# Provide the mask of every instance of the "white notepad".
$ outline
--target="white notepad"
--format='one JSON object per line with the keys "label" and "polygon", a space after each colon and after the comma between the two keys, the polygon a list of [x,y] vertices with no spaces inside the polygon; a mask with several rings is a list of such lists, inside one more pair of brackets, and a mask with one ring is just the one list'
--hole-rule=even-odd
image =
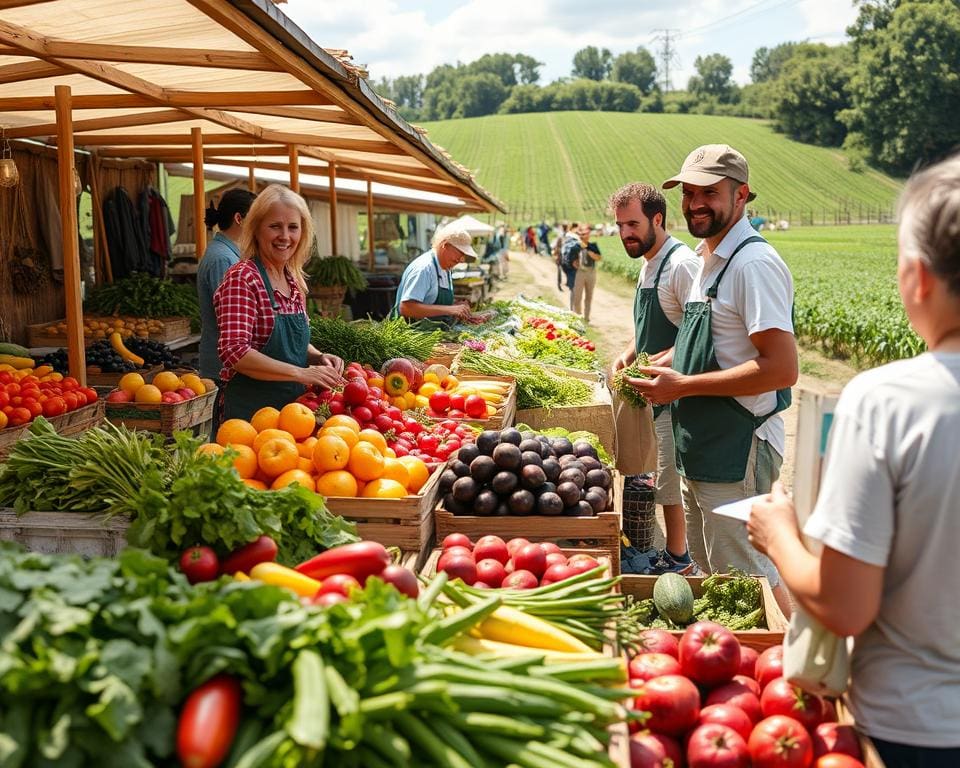
{"label": "white notepad", "polygon": [[762,494],[756,496],[722,505],[713,509],[713,513],[742,521],[747,522],[749,518],[752,506],[755,503],[764,500],[769,494]]}

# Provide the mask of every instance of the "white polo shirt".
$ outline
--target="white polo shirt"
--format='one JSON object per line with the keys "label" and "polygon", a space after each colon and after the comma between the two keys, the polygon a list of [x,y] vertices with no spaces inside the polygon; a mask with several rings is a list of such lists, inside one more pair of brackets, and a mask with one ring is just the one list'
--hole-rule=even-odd
{"label": "white polo shirt", "polygon": [[[794,298],[792,274],[774,248],[766,243],[751,243],[738,252],[721,280],[716,300],[711,301],[713,341],[716,359],[721,369],[728,369],[758,357],[758,351],[749,338],[751,334],[776,328],[793,334],[792,309]],[[688,301],[706,301],[706,293],[726,264],[739,243],[757,234],[745,217],[733,226],[711,254],[706,255],[706,243],[702,240],[695,250],[703,259],[701,270],[690,291]],[[785,432],[782,419],[778,414],[766,420],[755,432],[758,437],[768,441],[782,457],[785,451]],[[744,408],[758,416],[767,414],[776,407],[776,393],[772,391],[754,396],[744,396],[735,398]]]}
{"label": "white polo shirt", "polygon": [[683,307],[694,283],[701,264],[701,258],[681,241],[669,235],[661,248],[648,262],[645,258],[638,280],[637,288],[653,288],[658,270],[666,255],[677,243],[681,246],[671,254],[668,264],[664,268],[657,291],[660,307],[670,322],[679,327],[682,321]]}

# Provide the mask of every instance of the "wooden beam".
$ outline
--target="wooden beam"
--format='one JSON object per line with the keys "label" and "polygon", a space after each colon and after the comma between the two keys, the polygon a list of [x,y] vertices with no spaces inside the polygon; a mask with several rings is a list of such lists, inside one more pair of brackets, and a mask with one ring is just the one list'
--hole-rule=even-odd
{"label": "wooden beam", "polygon": [[[63,59],[84,59],[110,62],[137,63],[263,71],[280,71],[277,65],[258,52],[232,51],[145,46],[87,43],[74,42],[47,37],[45,52],[47,56]],[[16,55],[18,51],[14,45],[0,46],[0,54]]]}
{"label": "wooden beam", "polygon": [[[190,162],[192,157],[192,148],[187,146],[167,147],[160,146],[154,147],[103,146],[100,150],[103,155],[118,158],[142,158],[160,162]],[[204,147],[203,153],[205,158],[208,162],[217,162],[219,156],[228,157],[232,156],[243,157],[251,156],[278,157],[288,157],[288,149],[284,146],[265,146],[254,148],[247,146],[213,147]]]}
{"label": "wooden beam", "polygon": [[255,166],[251,163],[248,170],[248,190],[256,195],[257,189],[255,170]]}
{"label": "wooden beam", "polygon": [[229,107],[230,111],[296,119],[335,124],[360,125],[356,119],[338,108],[321,108],[286,106],[239,106]]}
{"label": "wooden beam", "polygon": [[0,84],[15,83],[58,76],[66,73],[65,69],[59,66],[45,62],[24,62],[0,67]]}
{"label": "wooden beam", "polygon": [[[160,110],[153,112],[119,115],[112,117],[74,121],[74,134],[90,131],[159,124],[165,124],[196,119],[194,116],[179,110]],[[6,135],[10,138],[21,138],[48,137],[56,134],[57,127],[56,123],[47,123],[6,130]],[[80,144],[86,143],[81,140]]]}
{"label": "wooden beam", "polygon": [[58,132],[58,180],[64,272],[64,287],[66,311],[68,364],[70,374],[80,382],[82,387],[86,385],[86,371],[80,276],[79,240],[76,203],[74,150],[72,139],[71,89],[67,86],[56,85],[55,91]]}
{"label": "wooden beam", "polygon": [[[163,89],[167,101],[176,106],[190,106],[201,107],[211,105],[224,109],[243,111],[247,107],[305,104],[322,106],[329,104],[329,100],[313,91],[304,90],[262,93],[258,92],[188,91],[173,89]],[[117,94],[78,95],[73,97],[73,110],[84,109],[138,108],[172,105],[166,103],[160,104],[156,99],[137,94],[123,93]],[[0,97],[0,111],[37,111],[54,109],[54,98],[50,96]],[[20,72],[24,66],[35,68],[43,66],[46,74],[38,75],[43,77],[64,74],[67,70],[44,63],[16,64],[6,68],[0,66],[0,73],[17,67],[17,72],[11,72],[10,83],[22,79]]]}
{"label": "wooden beam", "polygon": [[300,189],[299,174],[299,161],[297,148],[294,144],[289,147],[289,186],[291,190],[299,194]]}
{"label": "wooden beam", "polygon": [[336,163],[330,163],[328,172],[329,184],[330,225],[331,231],[331,255],[338,255],[337,206],[336,171]]}
{"label": "wooden beam", "polygon": [[199,127],[195,127],[190,130],[193,146],[193,180],[194,204],[195,256],[198,261],[202,258],[206,248],[206,227],[204,222],[205,210],[205,195],[203,169],[204,165],[203,148],[203,136]]}
{"label": "wooden beam", "polygon": [[367,230],[368,250],[368,271],[373,272],[375,268],[375,253],[374,230],[374,212],[373,199],[372,182],[368,181],[366,187]]}
{"label": "wooden beam", "polygon": [[14,9],[42,3],[52,2],[54,0],[0,0],[0,10]]}

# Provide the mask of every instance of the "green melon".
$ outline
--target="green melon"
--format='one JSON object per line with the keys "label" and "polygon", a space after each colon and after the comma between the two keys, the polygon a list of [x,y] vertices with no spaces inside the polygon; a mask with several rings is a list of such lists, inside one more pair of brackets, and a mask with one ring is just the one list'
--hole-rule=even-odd
{"label": "green melon", "polygon": [[691,587],[684,577],[676,573],[666,573],[658,577],[654,585],[653,594],[654,605],[661,616],[678,626],[684,626],[692,620],[694,612],[694,597]]}

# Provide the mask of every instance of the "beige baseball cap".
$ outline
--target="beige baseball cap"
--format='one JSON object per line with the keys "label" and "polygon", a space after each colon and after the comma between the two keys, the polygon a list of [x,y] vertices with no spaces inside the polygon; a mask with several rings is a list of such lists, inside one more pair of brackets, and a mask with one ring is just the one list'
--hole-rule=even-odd
{"label": "beige baseball cap", "polygon": [[433,240],[436,248],[445,241],[464,254],[465,261],[469,262],[473,262],[477,261],[478,257],[472,246],[472,237],[466,230],[461,227],[450,225],[446,225],[437,230]]}
{"label": "beige baseball cap", "polygon": [[[717,183],[724,178],[730,178],[740,183],[749,184],[749,171],[746,159],[740,152],[725,144],[709,144],[698,147],[687,156],[679,173],[664,182],[661,187],[668,189],[683,183],[699,186],[709,186]],[[750,202],[757,196],[752,190],[747,197]]]}

